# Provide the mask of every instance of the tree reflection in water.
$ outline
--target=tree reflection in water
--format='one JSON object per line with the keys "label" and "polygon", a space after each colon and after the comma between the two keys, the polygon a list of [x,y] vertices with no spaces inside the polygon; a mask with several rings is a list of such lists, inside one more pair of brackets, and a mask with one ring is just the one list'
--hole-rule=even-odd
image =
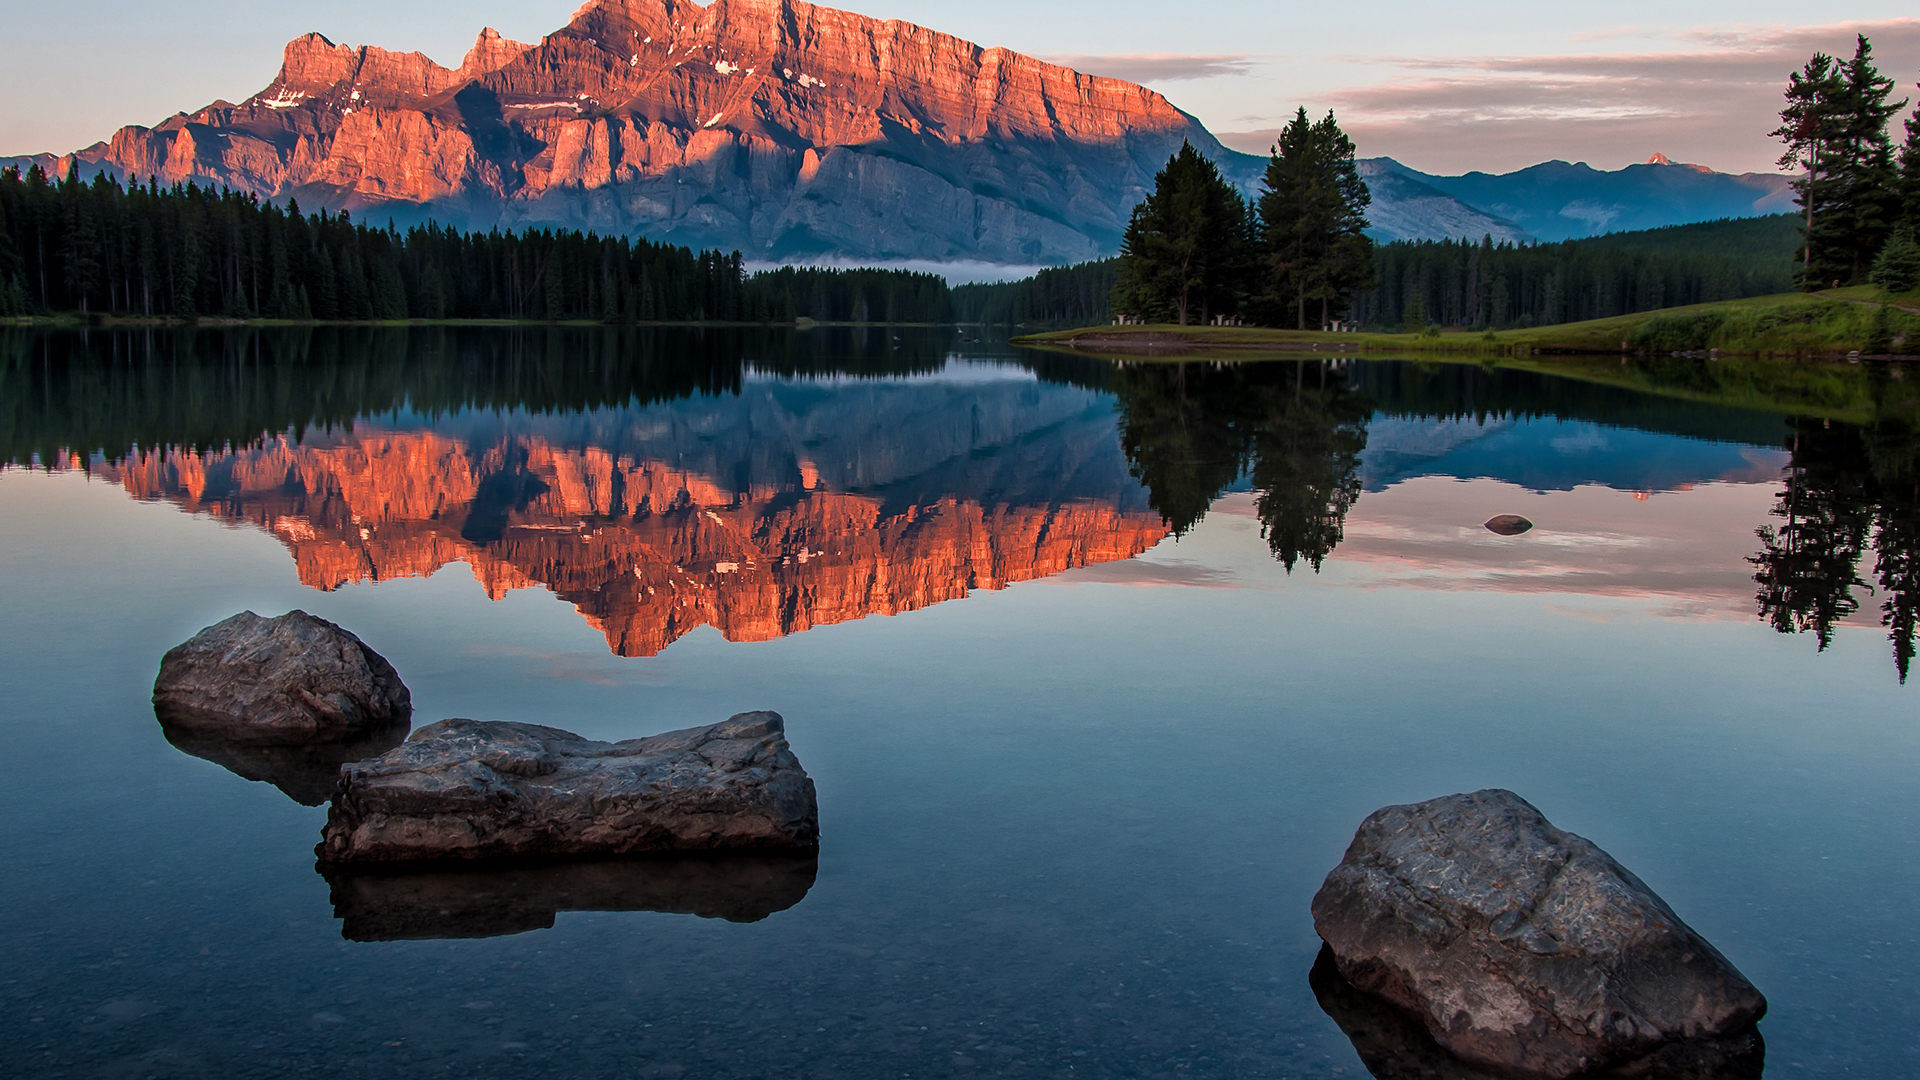
{"label": "tree reflection in water", "polygon": [[1118,365],[1107,386],[1118,398],[1121,442],[1134,476],[1149,490],[1149,501],[1179,536],[1202,520],[1212,501],[1244,479],[1257,492],[1256,508],[1268,546],[1289,572],[1303,559],[1316,571],[1343,538],[1345,517],[1360,495],[1359,466],[1373,404],[1349,385],[1344,373],[1322,360],[1287,363],[1134,362]]}
{"label": "tree reflection in water", "polygon": [[[1862,427],[1813,418],[1794,418],[1787,443],[1793,457],[1772,515],[1782,520],[1759,528],[1760,551],[1748,560],[1756,566],[1758,616],[1783,633],[1812,632],[1821,651],[1831,643],[1835,626],[1861,610],[1860,590],[1881,596],[1881,623],[1888,630],[1900,682],[1906,681],[1915,652],[1916,623],[1920,623],[1920,432],[1906,422],[1884,419]],[[1874,585],[1860,577],[1861,562],[1869,545],[1874,553]]]}

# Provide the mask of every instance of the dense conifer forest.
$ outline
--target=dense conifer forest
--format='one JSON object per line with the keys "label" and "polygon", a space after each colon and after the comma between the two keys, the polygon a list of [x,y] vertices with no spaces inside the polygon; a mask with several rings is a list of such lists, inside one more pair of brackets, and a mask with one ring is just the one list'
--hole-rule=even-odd
{"label": "dense conifer forest", "polygon": [[[1667,227],[1560,242],[1519,245],[1461,241],[1401,241],[1379,244],[1373,250],[1376,286],[1354,293],[1350,315],[1368,329],[1389,330],[1418,325],[1524,327],[1635,313],[1662,307],[1790,292],[1795,288],[1794,253],[1801,237],[1797,219],[1789,214]],[[1046,270],[1023,281],[954,288],[955,321],[1027,326],[1100,324],[1113,318],[1109,298],[1120,264],[1116,259]]]}
{"label": "dense conifer forest", "polygon": [[1428,325],[1508,328],[1547,325],[1632,314],[1662,308],[1789,292],[1795,288],[1794,252],[1801,237],[1797,220],[1787,214],[1768,217],[1700,223],[1552,243],[1522,244],[1446,240],[1389,243],[1375,248],[1375,287],[1354,294],[1351,317],[1370,329],[1417,328]]}
{"label": "dense conifer forest", "polygon": [[851,321],[945,321],[950,317],[946,284],[936,275],[901,271],[788,268],[747,276],[739,253],[694,252],[686,247],[572,231],[466,232],[430,225],[399,231],[352,220],[349,214],[303,214],[295,201],[282,207],[233,190],[134,183],[124,187],[103,174],[83,183],[76,170],[54,182],[37,169],[0,173],[0,316],[66,313],[181,319],[206,317],[338,321],[425,319],[789,322],[802,318]]}
{"label": "dense conifer forest", "polygon": [[1008,282],[972,284],[955,287],[952,291],[953,320],[960,323],[1008,326],[1023,325],[1087,325],[1107,322],[1111,317],[1110,297],[1118,278],[1119,259],[1107,259],[1041,270],[1034,277]]}
{"label": "dense conifer forest", "polygon": [[[0,316],[69,314],[165,319],[256,318],[313,321],[492,319],[626,323],[685,321],[791,323],[799,320],[1057,326],[1107,323],[1122,261],[1111,259],[1049,269],[1022,281],[952,288],[938,275],[897,270],[784,267],[748,274],[738,253],[701,252],[652,241],[555,230],[471,233],[429,225],[400,231],[325,212],[310,215],[229,190],[67,178],[54,181],[36,171],[0,173]],[[1510,327],[1537,326],[1793,290],[1801,230],[1797,217],[1782,215],[1672,227],[1547,244],[1522,245],[1459,241],[1394,242],[1374,247],[1375,286],[1353,293],[1350,315],[1371,330],[1428,325]]]}

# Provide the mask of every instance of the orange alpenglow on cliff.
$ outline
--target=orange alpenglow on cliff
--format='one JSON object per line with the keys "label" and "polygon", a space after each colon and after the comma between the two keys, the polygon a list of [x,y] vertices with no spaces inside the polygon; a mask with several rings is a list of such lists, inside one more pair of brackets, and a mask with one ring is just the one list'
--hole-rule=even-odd
{"label": "orange alpenglow on cliff", "polygon": [[1153,91],[927,30],[791,0],[716,0],[710,7],[668,0],[603,0],[582,6],[566,27],[529,46],[485,30],[458,69],[443,68],[421,54],[339,45],[313,33],[288,44],[281,73],[265,90],[236,105],[222,101],[149,128],[132,126],[77,154],[80,163],[127,176],[220,183],[274,197],[297,196],[305,208],[346,208],[405,223],[429,219],[469,227],[555,225],[743,251],[756,259],[831,253],[849,257],[962,258],[1011,263],[1078,260],[1111,254],[1155,171],[1186,138],[1210,156],[1255,170],[1260,163],[1225,150],[1199,123]]}
{"label": "orange alpenglow on cliff", "polygon": [[[136,453],[125,462],[92,467],[139,498],[166,498],[184,509],[267,527],[292,550],[302,583],[326,591],[351,582],[429,575],[450,562],[465,561],[493,599],[517,588],[544,585],[577,608],[622,656],[652,656],[699,625],[712,624],[730,641],[765,641],[816,626],[915,609],[1088,565],[1130,558],[1159,542],[1170,531],[1157,511],[1126,511],[1092,498],[1022,507],[947,497],[885,513],[880,498],[801,486],[735,491],[703,476],[595,448],[564,450],[532,436],[507,437],[485,448],[430,432],[363,431],[324,447],[279,439],[245,451]],[[209,471],[218,468],[220,494],[209,497]]]}

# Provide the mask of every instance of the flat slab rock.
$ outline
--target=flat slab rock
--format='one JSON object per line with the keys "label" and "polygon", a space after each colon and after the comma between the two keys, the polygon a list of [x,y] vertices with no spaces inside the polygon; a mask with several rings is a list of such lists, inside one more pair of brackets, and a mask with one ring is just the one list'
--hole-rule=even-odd
{"label": "flat slab rock", "polygon": [[317,853],[322,862],[395,862],[411,860],[624,855],[645,852],[818,848],[818,817],[814,786],[789,748],[779,713],[754,711],[713,725],[614,743],[593,741],[563,730],[532,724],[449,719],[421,728],[405,743],[380,757],[345,765]]}
{"label": "flat slab rock", "polygon": [[1485,790],[1380,810],[1369,816],[1311,904],[1315,925],[1341,975],[1355,986],[1419,1017],[1435,1040],[1461,1059],[1508,1074],[1559,1078],[1621,1067],[1638,1059],[1672,1060],[1687,1044],[1739,1043],[1767,1008],[1763,996],[1716,949],[1682,921],[1651,889],[1590,841],[1553,827],[1536,808],[1508,790]]}
{"label": "flat slab rock", "polygon": [[238,742],[285,743],[353,740],[409,723],[411,715],[410,694],[391,664],[349,631],[297,609],[270,619],[246,610],[208,628],[164,654],[151,696],[157,717],[166,727],[220,735]]}

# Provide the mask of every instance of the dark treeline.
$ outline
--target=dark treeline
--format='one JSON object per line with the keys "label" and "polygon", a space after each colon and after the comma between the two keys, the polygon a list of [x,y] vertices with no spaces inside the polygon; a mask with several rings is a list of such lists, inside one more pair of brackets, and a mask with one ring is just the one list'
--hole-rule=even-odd
{"label": "dark treeline", "polygon": [[1111,318],[1110,298],[1118,278],[1120,263],[1116,258],[1040,270],[1035,276],[1017,281],[963,285],[952,289],[952,316],[958,323],[1007,326],[1024,325],[1056,325],[1079,326],[1107,323]]}
{"label": "dark treeline", "polygon": [[0,465],[55,461],[67,453],[118,460],[133,450],[199,450],[251,445],[282,434],[350,427],[356,418],[406,410],[431,416],[469,409],[559,412],[646,404],[697,395],[738,393],[747,374],[895,376],[937,371],[953,345],[951,331],[852,328],[805,331],[750,327],[531,327],[507,328],[415,327],[216,328],[199,330],[129,329],[88,332],[0,330]]}
{"label": "dark treeline", "polygon": [[945,282],[936,275],[900,271],[787,268],[746,276],[739,253],[703,252],[637,239],[555,230],[473,233],[429,225],[398,232],[353,221],[348,214],[302,214],[294,201],[283,208],[233,190],[135,183],[126,187],[101,174],[83,184],[76,169],[53,183],[35,167],[24,176],[12,169],[0,174],[0,316],[69,313],[183,319],[207,317],[337,321],[498,318],[531,320],[789,322],[802,318],[857,321],[947,321],[950,306]]}
{"label": "dark treeline", "polygon": [[76,169],[54,184],[34,168],[25,177],[12,170],[0,175],[0,308],[6,314],[73,312],[190,319],[200,317],[362,320],[420,318],[655,319],[743,319],[749,314],[739,257],[577,232],[471,233],[425,225],[402,234],[352,221],[347,214],[301,214],[295,202],[283,208],[235,191],[187,186],[121,185],[101,174],[83,184]]}
{"label": "dark treeline", "polygon": [[748,308],[757,316],[754,321],[792,322],[802,318],[824,321],[870,323],[943,323],[951,321],[951,304],[948,286],[940,275],[900,270],[781,267],[753,274],[746,282]]}
{"label": "dark treeline", "polygon": [[1797,220],[1788,215],[1720,221],[1608,235],[1556,243],[1524,244],[1460,241],[1402,241],[1379,246],[1374,253],[1376,287],[1354,294],[1352,316],[1367,327],[1416,329],[1431,324],[1460,327],[1528,327],[1618,316],[1670,307],[1787,292],[1795,288],[1794,252],[1801,236]]}
{"label": "dark treeline", "polygon": [[[1612,234],[1564,242],[1520,245],[1459,241],[1397,241],[1373,248],[1376,287],[1356,292],[1349,308],[1352,318],[1371,329],[1415,328],[1432,323],[1450,326],[1526,327],[1633,313],[1666,307],[1788,292],[1795,288],[1794,254],[1800,238],[1799,221],[1791,215],[1726,220]],[[1044,270],[1031,279],[997,284],[960,286],[952,290],[954,316],[957,322],[1036,326],[1102,325],[1113,318],[1109,297],[1120,265],[1117,259]]]}

